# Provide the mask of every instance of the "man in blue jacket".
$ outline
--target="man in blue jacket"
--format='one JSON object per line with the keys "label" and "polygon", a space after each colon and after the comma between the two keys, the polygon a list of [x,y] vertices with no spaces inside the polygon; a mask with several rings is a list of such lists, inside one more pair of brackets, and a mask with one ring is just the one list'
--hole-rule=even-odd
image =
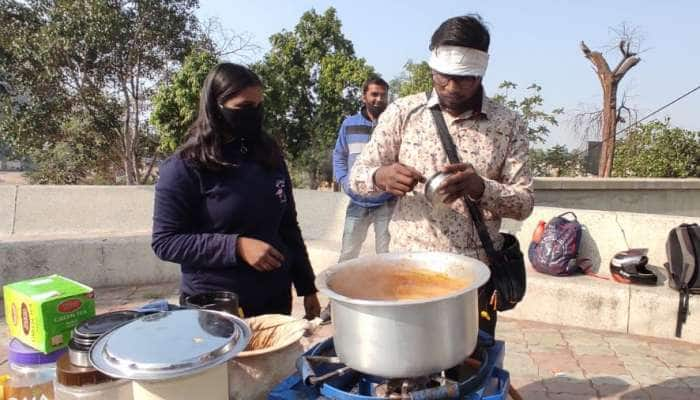
{"label": "man in blue jacket", "polygon": [[346,118],[341,125],[333,155],[334,178],[341,186],[343,190],[351,199],[347,209],[343,236],[341,253],[339,261],[351,259],[358,256],[370,225],[374,223],[375,237],[375,249],[377,253],[389,252],[390,235],[388,229],[394,203],[394,197],[386,192],[375,196],[361,196],[351,191],[348,182],[352,165],[364,146],[368,142],[379,117],[387,106],[388,83],[379,77],[374,77],[367,80],[362,87],[363,94],[362,99],[364,105],[359,112]]}

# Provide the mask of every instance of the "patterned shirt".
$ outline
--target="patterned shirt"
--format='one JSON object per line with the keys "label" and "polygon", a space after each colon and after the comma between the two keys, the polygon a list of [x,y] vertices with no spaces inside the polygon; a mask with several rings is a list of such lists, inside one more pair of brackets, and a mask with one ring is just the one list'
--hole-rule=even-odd
{"label": "patterned shirt", "polygon": [[[484,213],[484,218],[495,248],[500,250],[503,240],[499,232],[502,217],[522,220],[530,216],[534,201],[531,178],[527,165],[528,153],[527,124],[514,112],[484,96],[480,110],[465,112],[455,118],[443,111],[443,115],[462,162],[469,162],[485,181],[485,190],[478,204]],[[398,162],[414,168],[429,178],[449,162],[440,140],[430,109],[439,106],[437,96],[434,90],[429,99],[425,93],[408,96],[397,100],[389,106],[381,116],[372,136],[351,171],[350,186],[359,194],[373,194],[381,190],[373,184],[373,175],[378,168]],[[476,229],[462,199],[450,205],[433,207],[424,195],[425,184],[419,183],[412,191],[399,199],[390,226],[392,251],[444,251],[486,259]]]}

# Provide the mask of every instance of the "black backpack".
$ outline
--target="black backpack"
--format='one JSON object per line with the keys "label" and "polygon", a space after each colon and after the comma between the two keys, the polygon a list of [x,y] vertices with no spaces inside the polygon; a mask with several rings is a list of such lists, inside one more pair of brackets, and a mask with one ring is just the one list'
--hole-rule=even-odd
{"label": "black backpack", "polygon": [[672,229],[669,234],[666,244],[666,248],[668,263],[664,265],[668,271],[669,277],[669,286],[674,289],[679,291],[679,303],[676,328],[676,337],[681,337],[682,326],[687,320],[689,301],[690,294],[696,294],[700,293],[700,280],[698,276],[700,273],[700,226],[695,223],[693,224],[682,224]]}

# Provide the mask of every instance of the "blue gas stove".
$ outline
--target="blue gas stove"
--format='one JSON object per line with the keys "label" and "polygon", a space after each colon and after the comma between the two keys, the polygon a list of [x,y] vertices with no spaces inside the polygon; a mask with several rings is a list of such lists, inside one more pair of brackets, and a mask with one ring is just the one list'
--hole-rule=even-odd
{"label": "blue gas stove", "polygon": [[470,400],[505,400],[509,384],[509,373],[502,368],[505,351],[505,342],[496,341],[482,332],[479,336],[479,343],[473,355],[463,363],[452,368],[427,377],[407,379],[388,379],[367,375],[351,369],[343,364],[336,356],[331,338],[317,344],[300,357],[297,362],[297,372],[283,381],[269,393],[269,400],[308,400],[315,399],[338,400],[372,399],[427,400],[465,399]]}

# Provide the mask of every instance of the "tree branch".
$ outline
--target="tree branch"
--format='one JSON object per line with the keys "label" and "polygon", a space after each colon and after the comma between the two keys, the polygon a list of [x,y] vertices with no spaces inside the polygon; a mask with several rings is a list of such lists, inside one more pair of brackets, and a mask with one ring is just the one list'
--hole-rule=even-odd
{"label": "tree branch", "polygon": [[587,47],[583,41],[582,41],[580,45],[585,57],[589,59],[596,69],[596,71],[601,79],[607,76],[611,75],[610,67],[605,59],[601,53],[597,51],[592,51]]}
{"label": "tree branch", "polygon": [[618,81],[622,79],[627,72],[642,60],[636,56],[632,56],[621,61],[621,62],[615,69],[613,73],[613,78]]}

